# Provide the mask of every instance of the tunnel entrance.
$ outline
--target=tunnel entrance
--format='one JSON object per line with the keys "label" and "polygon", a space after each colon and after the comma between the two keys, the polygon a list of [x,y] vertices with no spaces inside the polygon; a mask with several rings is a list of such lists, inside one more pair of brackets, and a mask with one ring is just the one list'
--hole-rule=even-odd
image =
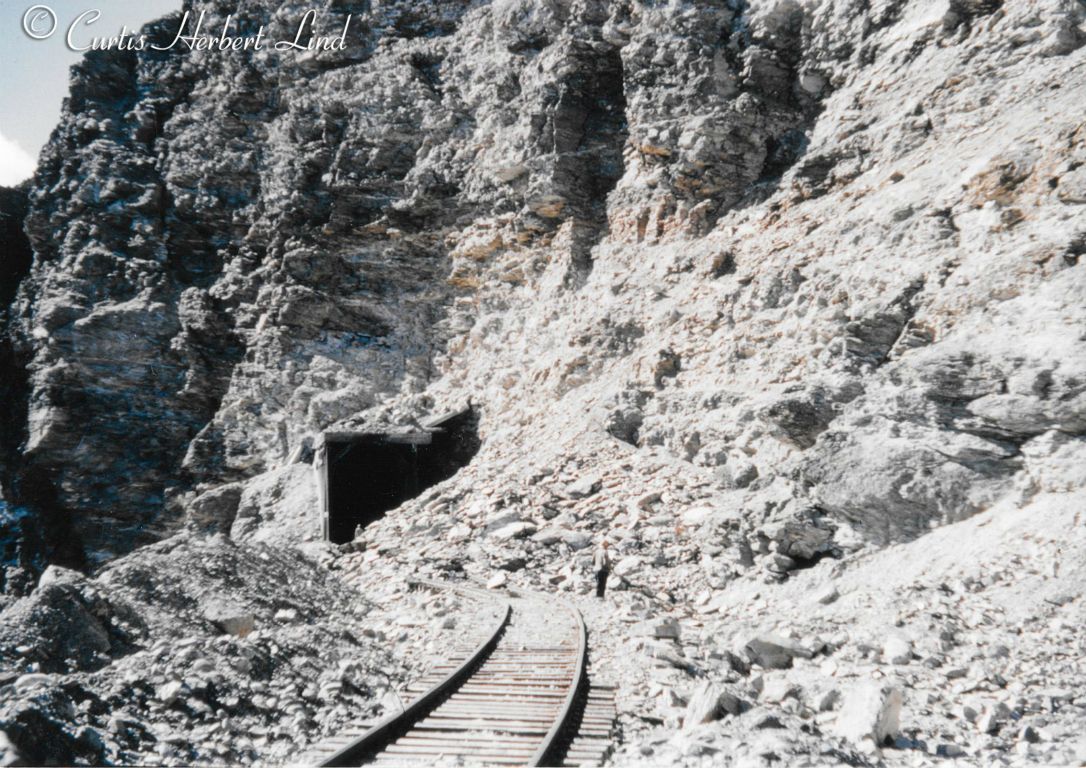
{"label": "tunnel entrance", "polygon": [[364,527],[383,517],[386,512],[417,496],[429,487],[450,477],[471,460],[478,450],[477,417],[472,409],[468,408],[429,420],[423,424],[424,430],[400,433],[330,432],[324,435],[324,490],[324,535],[327,540],[339,544],[353,540],[357,526]]}

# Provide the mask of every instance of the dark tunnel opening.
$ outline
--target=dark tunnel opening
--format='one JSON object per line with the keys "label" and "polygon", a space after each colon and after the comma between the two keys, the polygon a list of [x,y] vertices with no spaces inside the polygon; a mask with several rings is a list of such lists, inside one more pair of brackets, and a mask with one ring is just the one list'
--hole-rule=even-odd
{"label": "dark tunnel opening", "polygon": [[419,495],[428,488],[451,477],[474,457],[480,446],[477,430],[477,416],[469,409],[427,422],[425,431],[396,434],[362,433],[326,435],[327,467],[327,488],[326,537],[333,543],[340,544],[352,541],[359,526],[364,527],[382,518],[386,512]]}

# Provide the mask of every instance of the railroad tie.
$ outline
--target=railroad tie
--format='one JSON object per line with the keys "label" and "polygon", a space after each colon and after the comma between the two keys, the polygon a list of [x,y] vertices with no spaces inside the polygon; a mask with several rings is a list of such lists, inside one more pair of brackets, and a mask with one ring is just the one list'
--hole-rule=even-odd
{"label": "railroad tie", "polygon": [[[529,765],[552,764],[582,765],[601,760],[610,748],[610,732],[614,717],[613,691],[588,684],[586,635],[580,614],[570,603],[543,596],[518,594],[507,601],[503,619],[473,647],[458,646],[456,655],[432,667],[429,673],[405,690],[411,697],[403,712],[386,716],[362,735],[328,742],[332,754],[318,765],[440,765],[444,762],[473,765]],[[464,592],[478,598],[481,592],[493,601],[498,595],[471,588]],[[440,586],[421,581],[424,586]]]}

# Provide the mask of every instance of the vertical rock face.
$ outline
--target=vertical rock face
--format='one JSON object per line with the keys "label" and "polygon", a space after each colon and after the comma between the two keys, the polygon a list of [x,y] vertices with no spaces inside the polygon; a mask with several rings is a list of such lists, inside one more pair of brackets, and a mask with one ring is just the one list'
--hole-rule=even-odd
{"label": "vertical rock face", "polygon": [[7,405],[0,417],[0,503],[8,497],[3,488],[12,486],[12,464],[18,462],[18,444],[22,421],[19,406],[25,386],[22,374],[22,365],[13,347],[9,333],[9,317],[8,308],[15,295],[19,285],[31,266],[32,252],[21,225],[27,214],[27,198],[25,189],[0,188],[0,398]]}
{"label": "vertical rock face", "polygon": [[[1081,313],[1082,130],[1073,116],[1083,41],[1081,4],[891,3],[645,3],[621,1],[345,2],[321,10],[317,33],[348,36],[344,51],[97,52],[74,67],[70,98],[32,186],[27,227],[36,262],[12,307],[17,353],[28,367],[22,463],[48,481],[93,559],[102,559],[169,531],[192,493],[274,469],[313,432],[379,405],[419,412],[438,400],[476,397],[496,470],[527,449],[548,413],[589,430],[562,432],[558,443],[657,445],[713,480],[731,504],[760,519],[807,558],[820,555],[839,524],[874,542],[906,538],[1047,482],[1044,455],[1078,449],[1083,431]],[[192,1],[184,8],[216,34],[230,15],[235,33],[291,40],[307,5],[253,0]],[[178,34],[175,16],[145,30],[160,45]]]}
{"label": "vertical rock face", "polygon": [[27,188],[25,184],[16,189],[0,188],[0,403],[4,404],[0,412],[0,593],[17,595],[33,587],[33,575],[51,561],[82,565],[82,549],[69,541],[70,528],[67,517],[55,504],[49,476],[26,463],[21,453],[25,438],[25,415],[29,390],[26,367],[28,355],[16,343],[9,306],[31,266],[33,253],[22,226],[28,210]]}

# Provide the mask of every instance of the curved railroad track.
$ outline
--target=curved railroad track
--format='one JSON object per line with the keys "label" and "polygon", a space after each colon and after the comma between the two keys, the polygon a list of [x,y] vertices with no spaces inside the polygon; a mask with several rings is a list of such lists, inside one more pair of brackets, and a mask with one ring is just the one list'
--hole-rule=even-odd
{"label": "curved railroad track", "polygon": [[483,589],[416,580],[414,586],[453,589],[476,599],[498,602],[494,620],[463,639],[454,650],[452,658],[433,667],[427,676],[405,690],[405,707],[367,726],[343,733],[319,746],[311,762],[319,766],[475,765],[583,765],[600,763],[609,750],[614,710],[612,689],[589,684],[587,634],[579,611],[568,602],[533,593],[516,592],[509,598]]}

